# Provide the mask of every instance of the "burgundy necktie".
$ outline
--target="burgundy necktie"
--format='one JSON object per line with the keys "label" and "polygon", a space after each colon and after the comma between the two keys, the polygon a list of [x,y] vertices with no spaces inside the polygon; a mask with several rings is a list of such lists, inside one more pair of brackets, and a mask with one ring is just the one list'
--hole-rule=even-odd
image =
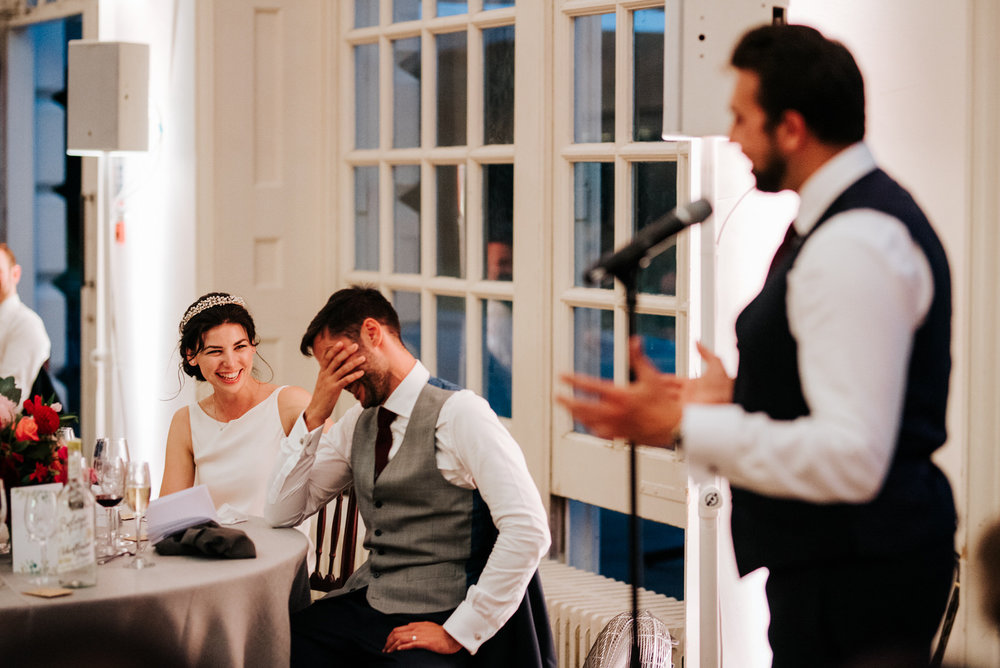
{"label": "burgundy necktie", "polygon": [[376,479],[385,467],[388,461],[389,452],[391,448],[392,442],[391,424],[397,415],[381,406],[378,411],[377,422],[377,431],[375,447],[375,470],[374,474]]}
{"label": "burgundy necktie", "polygon": [[782,242],[776,251],[768,271],[769,276],[787,255],[794,250],[803,238],[796,232],[794,220],[789,226]]}

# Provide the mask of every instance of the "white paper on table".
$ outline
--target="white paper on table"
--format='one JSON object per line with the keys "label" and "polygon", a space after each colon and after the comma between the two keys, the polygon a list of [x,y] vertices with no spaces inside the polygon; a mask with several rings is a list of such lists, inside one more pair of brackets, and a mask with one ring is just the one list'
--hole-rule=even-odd
{"label": "white paper on table", "polygon": [[[50,483],[46,484],[20,486],[11,488],[11,500],[10,505],[13,573],[36,573],[40,571],[41,565],[41,544],[31,541],[26,530],[24,513],[29,495],[37,491],[50,490],[57,493],[63,487],[63,483]],[[50,569],[54,568],[56,555],[54,535],[48,539],[47,551]]]}
{"label": "white paper on table", "polygon": [[210,520],[217,521],[215,507],[206,485],[199,485],[158,498],[150,503],[146,512],[146,531],[150,544],[154,545],[171,534]]}

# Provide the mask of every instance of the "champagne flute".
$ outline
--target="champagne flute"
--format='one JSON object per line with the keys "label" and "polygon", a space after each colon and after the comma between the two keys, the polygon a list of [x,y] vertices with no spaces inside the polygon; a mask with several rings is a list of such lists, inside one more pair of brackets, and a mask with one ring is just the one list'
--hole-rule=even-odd
{"label": "champagne flute", "polygon": [[114,517],[114,508],[122,501],[124,493],[126,472],[126,463],[116,450],[115,446],[106,439],[99,439],[95,446],[93,463],[96,480],[94,488],[96,501],[107,510],[107,541],[102,556],[114,555],[118,551]]}
{"label": "champagne flute", "polygon": [[34,490],[28,497],[25,507],[25,524],[30,541],[40,543],[41,553],[40,574],[29,581],[34,585],[47,586],[53,583],[48,559],[47,544],[56,531],[57,497],[56,492],[49,490]]}
{"label": "champagne flute", "polygon": [[125,491],[127,503],[132,507],[134,513],[136,548],[134,558],[127,566],[128,568],[141,569],[155,566],[154,562],[142,558],[142,519],[149,502],[151,485],[148,462],[129,461],[128,465]]}

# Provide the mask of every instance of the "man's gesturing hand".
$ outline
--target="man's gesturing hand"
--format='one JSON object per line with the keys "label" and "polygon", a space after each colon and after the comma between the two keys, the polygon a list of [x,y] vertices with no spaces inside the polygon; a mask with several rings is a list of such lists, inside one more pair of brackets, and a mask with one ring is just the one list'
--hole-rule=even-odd
{"label": "man's gesturing hand", "polygon": [[359,346],[355,343],[338,342],[321,351],[318,361],[320,368],[312,398],[304,413],[306,426],[310,431],[322,425],[332,413],[340,394],[343,389],[364,375],[364,371],[356,368],[366,360],[365,356],[357,354]]}
{"label": "man's gesturing hand", "polygon": [[383,652],[414,649],[424,649],[441,654],[452,654],[461,650],[462,646],[439,625],[432,622],[415,622],[394,628],[388,636]]}

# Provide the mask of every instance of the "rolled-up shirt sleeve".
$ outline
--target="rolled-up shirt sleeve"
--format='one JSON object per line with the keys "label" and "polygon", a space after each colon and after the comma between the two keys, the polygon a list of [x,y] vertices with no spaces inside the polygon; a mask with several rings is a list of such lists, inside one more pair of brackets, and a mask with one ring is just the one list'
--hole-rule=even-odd
{"label": "rolled-up shirt sleeve", "polygon": [[443,406],[438,425],[439,465],[445,478],[459,486],[477,488],[488,507],[498,532],[497,539],[478,582],[470,587],[464,600],[444,624],[445,630],[473,654],[507,622],[519,605],[529,582],[551,542],[547,515],[538,490],[528,470],[520,448],[484,399],[468,391],[458,393]]}

